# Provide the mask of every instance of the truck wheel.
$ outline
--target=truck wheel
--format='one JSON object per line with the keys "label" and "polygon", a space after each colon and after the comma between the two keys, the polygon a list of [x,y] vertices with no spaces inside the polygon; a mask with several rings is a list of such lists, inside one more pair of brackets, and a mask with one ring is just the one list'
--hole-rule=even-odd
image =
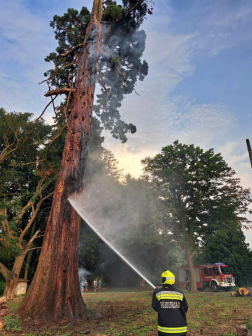
{"label": "truck wheel", "polygon": [[191,291],[191,286],[189,282],[187,283],[186,284],[186,290]]}
{"label": "truck wheel", "polygon": [[218,292],[219,290],[219,288],[216,282],[214,280],[211,284],[211,290],[214,292]]}

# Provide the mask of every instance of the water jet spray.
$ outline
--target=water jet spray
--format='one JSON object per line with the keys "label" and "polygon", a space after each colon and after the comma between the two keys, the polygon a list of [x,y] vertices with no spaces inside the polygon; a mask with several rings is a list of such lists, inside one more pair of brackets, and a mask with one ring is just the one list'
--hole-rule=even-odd
{"label": "water jet spray", "polygon": [[75,200],[69,197],[68,200],[72,206],[75,210],[81,217],[97,235],[114,251],[124,262],[128,265],[153,288],[156,289],[156,287],[142,274],[115,248],[107,239],[102,236],[102,235],[96,228],[92,223],[88,217],[88,214],[85,212],[84,211],[82,207],[81,212]]}

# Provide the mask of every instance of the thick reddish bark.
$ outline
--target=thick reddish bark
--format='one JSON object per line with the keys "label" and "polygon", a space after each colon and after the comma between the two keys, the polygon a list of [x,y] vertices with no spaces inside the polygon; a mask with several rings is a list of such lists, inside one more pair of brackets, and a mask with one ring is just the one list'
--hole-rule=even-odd
{"label": "thick reddish bark", "polygon": [[79,62],[75,85],[76,91],[72,93],[71,106],[71,112],[59,176],[56,186],[51,210],[47,225],[40,257],[36,272],[31,285],[18,311],[22,317],[32,316],[38,319],[52,320],[69,319],[82,319],[86,317],[85,305],[81,295],[78,274],[78,250],[80,223],[81,219],[68,202],[68,195],[82,191],[85,166],[87,157],[91,126],[92,110],[95,86],[101,29],[102,0],[94,0],[92,16],[86,32],[83,52]]}

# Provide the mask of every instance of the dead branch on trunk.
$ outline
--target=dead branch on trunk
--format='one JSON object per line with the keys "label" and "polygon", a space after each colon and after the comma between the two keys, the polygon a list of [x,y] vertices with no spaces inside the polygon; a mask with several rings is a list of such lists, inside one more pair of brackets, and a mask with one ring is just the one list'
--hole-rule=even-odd
{"label": "dead branch on trunk", "polygon": [[[58,115],[56,111],[56,107],[55,106],[54,101],[57,96],[54,98],[53,99],[51,95],[51,102],[53,106],[54,113],[57,120],[58,122],[59,120],[59,119]],[[48,91],[51,91],[51,87],[50,87],[49,83],[47,83],[48,87]]]}
{"label": "dead branch on trunk", "polygon": [[68,51],[62,54],[59,55],[65,57],[67,56],[76,50],[84,46],[84,43],[81,43],[75,46],[75,47]]}
{"label": "dead branch on trunk", "polygon": [[54,95],[67,94],[71,93],[76,91],[76,89],[64,87],[63,88],[59,88],[54,90],[52,90],[46,93],[44,96],[47,97]]}
{"label": "dead branch on trunk", "polygon": [[53,104],[53,101],[57,98],[58,94],[52,99],[51,100],[47,105],[41,114],[34,122],[36,122],[42,117],[46,110],[49,106],[52,102]]}

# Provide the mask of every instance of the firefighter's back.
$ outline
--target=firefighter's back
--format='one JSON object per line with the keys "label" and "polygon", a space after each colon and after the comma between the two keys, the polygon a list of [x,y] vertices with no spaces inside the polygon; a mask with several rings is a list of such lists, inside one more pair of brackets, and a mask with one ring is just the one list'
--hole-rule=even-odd
{"label": "firefighter's back", "polygon": [[[187,334],[187,328],[186,313],[188,309],[188,305],[185,297],[183,293],[175,288],[172,284],[167,283],[168,281],[172,283],[176,282],[174,276],[170,271],[165,271],[170,273],[167,274],[172,276],[165,277],[163,276],[165,272],[162,275],[162,280],[163,284],[162,288],[156,289],[153,294],[152,305],[153,309],[158,312],[158,334],[161,336],[170,335],[183,336]],[[174,279],[174,280],[170,281],[170,278]],[[163,280],[164,278],[169,280]]]}

